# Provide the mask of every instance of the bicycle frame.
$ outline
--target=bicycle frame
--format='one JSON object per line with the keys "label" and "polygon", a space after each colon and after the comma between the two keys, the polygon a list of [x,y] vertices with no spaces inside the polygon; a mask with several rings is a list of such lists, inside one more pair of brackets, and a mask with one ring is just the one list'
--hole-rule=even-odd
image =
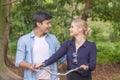
{"label": "bicycle frame", "polygon": [[60,76],[65,76],[72,72],[80,70],[83,70],[79,67],[78,67],[74,69],[72,69],[64,73],[58,73],[60,72],[55,73],[50,70],[47,69],[43,67],[39,67],[41,68],[36,69],[36,71],[43,70],[44,70],[53,75]]}

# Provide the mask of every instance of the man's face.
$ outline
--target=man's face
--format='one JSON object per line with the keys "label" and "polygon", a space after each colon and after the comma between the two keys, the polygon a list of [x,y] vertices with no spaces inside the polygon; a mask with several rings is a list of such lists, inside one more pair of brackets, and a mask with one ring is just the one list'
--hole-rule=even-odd
{"label": "man's face", "polygon": [[48,33],[50,31],[51,25],[51,20],[44,20],[44,21],[38,24],[38,26],[41,32],[44,33]]}

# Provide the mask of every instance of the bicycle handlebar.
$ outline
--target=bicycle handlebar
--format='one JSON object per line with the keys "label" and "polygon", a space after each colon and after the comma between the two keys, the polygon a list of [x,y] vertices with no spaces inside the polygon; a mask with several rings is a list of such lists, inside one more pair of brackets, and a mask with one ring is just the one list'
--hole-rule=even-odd
{"label": "bicycle handlebar", "polygon": [[43,70],[44,70],[53,75],[62,76],[64,76],[72,72],[79,70],[84,70],[82,68],[78,67],[74,69],[72,69],[64,73],[58,73],[60,72],[55,73],[49,70],[44,67],[40,67],[36,69],[36,71]]}

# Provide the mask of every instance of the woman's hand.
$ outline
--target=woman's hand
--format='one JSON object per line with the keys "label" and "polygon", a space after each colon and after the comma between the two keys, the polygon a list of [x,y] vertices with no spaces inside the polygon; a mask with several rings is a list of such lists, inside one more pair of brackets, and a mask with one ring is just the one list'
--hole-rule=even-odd
{"label": "woman's hand", "polygon": [[42,66],[42,63],[36,63],[35,66],[35,68],[38,68]]}
{"label": "woman's hand", "polygon": [[89,68],[89,66],[85,65],[81,65],[80,68],[82,68],[84,70],[88,70]]}

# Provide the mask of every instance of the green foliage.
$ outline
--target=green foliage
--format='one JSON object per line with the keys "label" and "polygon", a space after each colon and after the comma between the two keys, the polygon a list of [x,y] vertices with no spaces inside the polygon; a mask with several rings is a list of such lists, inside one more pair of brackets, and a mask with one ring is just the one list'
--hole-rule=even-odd
{"label": "green foliage", "polygon": [[[114,31],[113,32],[114,36],[116,37],[120,36],[120,15],[119,17],[120,11],[120,0],[99,0],[95,1],[97,0],[92,0],[91,7],[91,9],[87,12],[90,13],[90,17],[94,20],[98,20],[98,19],[102,21],[110,21],[112,23]],[[115,37],[114,41],[116,39]]]}
{"label": "green foliage", "polygon": [[91,7],[90,12],[92,15],[91,15],[93,19],[98,19],[99,16],[99,19],[106,21],[110,20],[111,21],[119,21],[119,18],[117,17],[120,17],[119,14],[120,14],[119,10],[120,10],[119,6],[120,8],[120,3],[119,5],[120,1],[118,0],[96,0],[98,1],[93,0],[91,4],[92,9]]}
{"label": "green foliage", "polygon": [[[56,20],[53,20],[53,27],[59,27],[59,29],[63,28],[63,30],[64,30],[64,26],[66,29],[66,26],[71,25],[68,23],[70,23],[72,16],[71,18],[70,11],[65,8],[64,7],[65,3],[64,5],[64,0],[57,0],[53,2],[52,0],[46,1],[48,0],[23,0],[19,2],[14,4],[12,7],[10,17],[10,23],[11,21],[10,26],[11,27],[10,34],[10,40],[17,40],[19,36],[20,36],[31,31],[33,28],[32,18],[33,14],[37,11],[43,10],[48,12],[52,15],[54,15],[54,19]],[[60,31],[58,32],[60,33],[57,33],[59,39],[64,39],[65,41],[66,33],[66,31]],[[62,37],[64,38],[59,38],[59,35],[63,34],[65,35],[64,37],[63,35]],[[55,30],[57,29],[53,28],[54,33],[57,31]],[[59,6],[58,4],[59,2]],[[62,43],[62,40],[61,41]]]}
{"label": "green foliage", "polygon": [[[52,33],[56,35],[60,42],[61,43],[64,41],[69,39],[69,28],[71,20],[74,16],[81,16],[84,11],[85,5],[85,0],[21,0],[17,2],[13,4],[12,4],[11,8],[10,19],[10,45],[9,43],[10,49],[10,53],[16,54],[15,53],[16,43],[18,39],[18,37],[29,32],[33,29],[32,17],[35,12],[41,10],[49,12],[50,14],[54,16],[53,22],[52,23],[52,27],[50,33]],[[88,37],[89,40],[96,42],[98,51],[98,55],[97,62],[99,63],[116,62],[120,61],[119,57],[120,49],[118,43],[110,43],[114,41],[114,42],[119,41],[120,37],[120,15],[119,17],[120,11],[120,1],[118,0],[92,0],[90,6],[92,7],[88,10],[84,12],[86,12],[88,13],[91,20],[88,20],[88,23],[92,30],[92,36]],[[108,21],[110,21],[109,23],[110,25],[105,24],[103,23]],[[111,27],[112,25],[112,29],[110,29]],[[95,22],[93,21],[98,20]],[[98,22],[101,21],[103,22]],[[90,21],[92,22],[89,22]]]}
{"label": "green foliage", "polygon": [[100,41],[105,42],[108,41],[106,42],[110,41],[109,36],[111,32],[109,31],[113,30],[109,27],[111,27],[111,24],[109,22],[97,21],[91,21],[91,19],[89,19],[88,22],[89,27],[92,29],[92,33],[91,36],[90,36],[87,38],[95,42],[99,42]]}
{"label": "green foliage", "polygon": [[90,27],[92,30],[92,34],[89,38],[88,36],[88,39],[95,42],[97,46],[97,62],[98,64],[111,63],[118,63],[120,60],[119,56],[120,58],[120,45],[119,47],[120,42],[117,41],[115,44],[115,42],[111,42],[111,38],[108,37],[113,33],[111,31],[114,29],[110,28],[111,26],[112,25],[108,22],[97,21],[93,21],[89,20],[88,23]]}
{"label": "green foliage", "polygon": [[[54,20],[53,24],[54,23],[59,23],[55,25],[55,27],[59,26],[59,27],[63,26],[65,27],[71,24],[68,24],[72,18],[72,17],[77,16],[81,16],[84,11],[85,5],[85,0],[80,1],[80,0],[48,0],[21,0],[18,2],[13,4],[12,7],[11,14],[10,16],[12,17],[11,24],[12,27],[15,27],[14,23],[21,27],[17,29],[17,32],[20,32],[21,35],[28,32],[33,28],[32,21],[32,16],[36,11],[43,10],[48,12],[56,17],[55,19],[56,19],[59,21],[57,22]],[[90,6],[91,4],[91,8],[84,12],[87,12],[92,19],[92,20],[96,20],[111,21],[112,24],[113,22],[113,30],[114,28],[113,34],[116,34],[112,36],[114,36],[118,37],[120,35],[119,31],[120,33],[119,21],[120,16],[119,18],[120,10],[119,12],[120,3],[119,5],[120,1],[118,0],[92,0]],[[12,28],[11,31],[11,35],[15,30],[16,32],[16,28]],[[24,29],[27,29],[25,32]],[[19,33],[18,36],[20,36]],[[15,21],[17,22],[14,22]],[[19,30],[21,31],[18,31]],[[61,33],[60,34],[61,36]]]}
{"label": "green foliage", "polygon": [[115,42],[120,40],[120,22],[116,22],[114,23],[113,24],[113,32],[111,32],[110,37],[112,42]]}
{"label": "green foliage", "polygon": [[[19,2],[14,4],[12,7],[10,17],[10,23],[11,21],[10,26],[11,27],[10,34],[10,39],[11,41],[19,39],[18,38],[18,37],[26,33],[30,32],[33,27],[32,21],[32,17],[34,13],[35,12],[41,10],[47,11],[48,12],[53,15],[54,15],[53,26],[52,31],[51,29],[51,33],[55,33],[57,36],[59,40],[60,38],[60,42],[62,42],[70,37],[68,35],[68,30],[67,30],[73,16],[73,14],[76,15],[76,14],[80,14],[80,12],[75,10],[78,9],[76,10],[81,10],[84,8],[79,6],[83,4],[79,4],[81,3],[77,4],[77,3],[73,4],[74,0],[48,0],[50,1],[46,0],[23,0]],[[76,2],[80,2],[79,0]],[[60,30],[57,30],[58,29]]]}
{"label": "green foliage", "polygon": [[16,54],[16,52],[17,42],[10,42],[8,46],[9,47],[8,52],[9,55],[15,56]]}
{"label": "green foliage", "polygon": [[97,56],[97,61],[99,64],[103,63],[101,64],[106,63],[118,63],[120,60],[119,55],[120,57],[120,45],[119,47],[120,42],[114,43],[115,44],[107,42],[105,43],[107,44],[100,42],[102,43],[97,43],[97,54],[98,58]]}

